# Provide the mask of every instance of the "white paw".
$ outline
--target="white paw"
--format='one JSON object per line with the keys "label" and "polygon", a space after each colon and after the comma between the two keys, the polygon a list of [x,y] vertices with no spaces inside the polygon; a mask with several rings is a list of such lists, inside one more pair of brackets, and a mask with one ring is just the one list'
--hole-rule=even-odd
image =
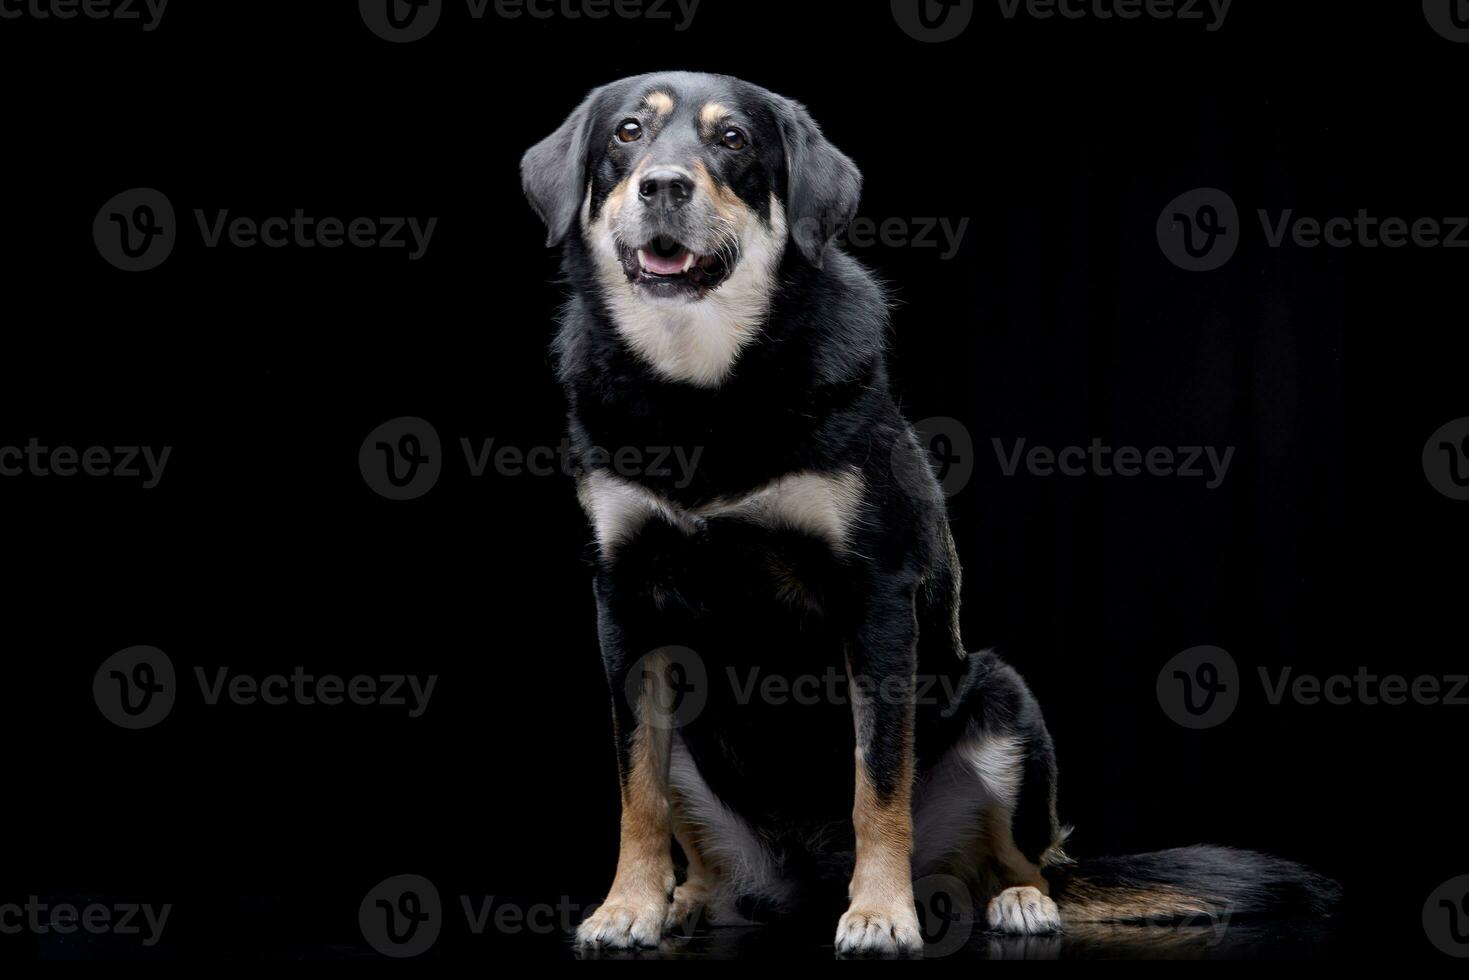
{"label": "white paw", "polygon": [[611,897],[577,928],[577,944],[610,949],[654,948],[661,943],[669,908],[669,902],[661,897],[654,901],[631,903]]}
{"label": "white paw", "polygon": [[1039,935],[1059,932],[1062,928],[1059,910],[1055,902],[1035,887],[1025,886],[1005,889],[993,898],[989,904],[987,914],[987,923],[990,929],[1006,933],[1026,935]]}
{"label": "white paw", "polygon": [[874,908],[854,907],[841,916],[836,935],[836,952],[840,955],[879,955],[883,956],[922,955],[923,944],[915,909],[911,904],[880,909]]}

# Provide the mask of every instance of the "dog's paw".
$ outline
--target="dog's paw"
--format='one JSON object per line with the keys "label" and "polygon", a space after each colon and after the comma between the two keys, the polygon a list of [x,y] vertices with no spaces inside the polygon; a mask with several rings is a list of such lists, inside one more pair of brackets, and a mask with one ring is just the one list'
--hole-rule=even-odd
{"label": "dog's paw", "polygon": [[707,887],[693,882],[686,882],[675,889],[673,897],[666,914],[665,932],[690,934],[701,925],[713,925],[713,910],[709,905],[710,894]]}
{"label": "dog's paw", "polygon": [[660,896],[655,900],[631,901],[612,896],[579,925],[576,935],[577,943],[582,946],[612,949],[656,948],[662,940],[669,911],[669,902]]}
{"label": "dog's paw", "polygon": [[910,905],[887,908],[855,906],[847,911],[840,920],[836,935],[836,953],[843,956],[907,956],[922,955],[923,941],[914,907]]}
{"label": "dog's paw", "polygon": [[987,923],[990,929],[1001,932],[1020,935],[1042,935],[1059,932],[1062,928],[1060,913],[1056,903],[1037,888],[1030,886],[1007,888],[993,898],[989,904],[987,914]]}

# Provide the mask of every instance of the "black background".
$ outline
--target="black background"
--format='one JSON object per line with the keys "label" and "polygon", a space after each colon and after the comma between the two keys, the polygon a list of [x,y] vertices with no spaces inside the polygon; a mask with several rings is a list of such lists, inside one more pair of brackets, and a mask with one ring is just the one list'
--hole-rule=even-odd
{"label": "black background", "polygon": [[[5,350],[0,370],[0,444],[173,446],[163,483],[85,478],[0,478],[6,562],[3,742],[12,772],[3,895],[174,903],[164,942],[151,950],[113,937],[45,937],[44,955],[365,956],[356,903],[383,877],[423,873],[441,890],[514,902],[595,902],[612,877],[617,825],[616,785],[584,547],[589,535],[568,479],[468,475],[459,439],[532,447],[559,443],[564,413],[549,361],[557,261],[519,191],[517,160],[599,82],[652,69],[684,68],[734,73],[803,101],[865,173],[864,217],[970,219],[961,252],[881,245],[857,249],[896,297],[893,367],[909,418],[956,417],[975,440],[976,476],[950,503],[965,574],[964,626],[970,646],[997,645],[1035,687],[1059,746],[1062,810],[1079,854],[1121,853],[1211,840],[1301,859],[1346,886],[1339,933],[1312,954],[1439,959],[1419,922],[1429,892],[1469,868],[1462,826],[1464,706],[1269,705],[1255,672],[1464,674],[1462,592],[1469,510],[1432,490],[1419,460],[1428,435],[1465,412],[1464,251],[1267,248],[1254,211],[1437,218],[1464,214],[1461,94],[1469,50],[1430,31],[1417,4],[1236,3],[1217,33],[1198,22],[1007,20],[985,2],[960,40],[922,45],[900,31],[885,3],[703,2],[689,30],[649,21],[471,20],[455,1],[427,40],[394,46],[366,31],[354,4],[172,3],[157,31],[109,21],[0,20],[0,77],[5,93]],[[439,674],[431,708],[416,721],[391,708],[203,706],[191,671],[228,665],[234,671]],[[203,248],[193,213],[440,218],[424,260],[395,251]],[[1228,480],[1003,477],[990,439],[1037,445],[1236,446]],[[140,733],[114,728],[92,703],[91,678],[108,654],[138,643],[163,648],[185,678],[185,694],[165,723]],[[1221,271],[1187,274],[1163,258],[1153,228],[1166,202],[1200,185],[1226,189],[1245,216],[1241,251]],[[167,193],[180,217],[180,244],[160,269],[128,275],[105,264],[92,243],[91,220],[113,194],[142,185]],[[1244,674],[1241,707],[1223,727],[1192,733],[1167,720],[1153,687],[1168,658],[1200,643],[1229,649]],[[429,419],[446,445],[445,474],[425,498],[392,503],[365,485],[356,457],[366,433],[400,415]],[[451,923],[434,954],[479,960],[568,955],[564,935],[468,935]],[[828,957],[832,923],[781,952]],[[0,948],[28,957],[39,947],[26,936],[0,938]]]}

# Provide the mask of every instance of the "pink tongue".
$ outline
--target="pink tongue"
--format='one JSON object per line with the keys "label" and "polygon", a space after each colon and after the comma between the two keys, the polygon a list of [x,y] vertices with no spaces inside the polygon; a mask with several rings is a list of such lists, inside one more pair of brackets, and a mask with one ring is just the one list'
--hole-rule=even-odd
{"label": "pink tongue", "polygon": [[660,257],[650,249],[643,250],[642,257],[644,268],[651,273],[659,275],[675,275],[682,272],[688,255],[687,250],[681,250],[674,256],[667,258]]}

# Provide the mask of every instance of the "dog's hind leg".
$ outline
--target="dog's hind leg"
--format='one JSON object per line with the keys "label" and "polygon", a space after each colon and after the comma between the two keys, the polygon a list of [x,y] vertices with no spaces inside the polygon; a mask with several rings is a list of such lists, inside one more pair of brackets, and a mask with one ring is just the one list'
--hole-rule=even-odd
{"label": "dog's hind leg", "polygon": [[994,861],[1001,889],[989,900],[985,917],[986,925],[997,931],[1028,935],[1053,933],[1061,930],[1061,919],[1058,906],[1050,896],[1050,887],[1042,872],[1041,858],[1034,859],[1024,854],[1014,840],[1012,815],[1004,811],[997,811],[985,816],[985,831],[981,838],[982,855]]}
{"label": "dog's hind leg", "polygon": [[710,908],[719,887],[721,877],[704,850],[698,829],[681,816],[679,804],[675,798],[673,818],[674,836],[687,860],[685,880],[676,887],[667,917],[666,931],[691,933],[702,923],[714,924],[719,915]]}
{"label": "dog's hind leg", "polygon": [[1031,934],[1052,932],[1060,929],[1060,917],[1042,868],[1063,858],[1060,848],[1064,835],[1055,817],[1055,763],[1051,741],[1033,697],[1015,672],[986,651],[971,657],[968,686],[954,707],[968,719],[962,735],[922,777],[915,799],[915,877],[945,873],[963,880],[986,910],[985,920],[992,929]]}
{"label": "dog's hind leg", "polygon": [[673,833],[687,860],[686,878],[675,890],[666,925],[668,931],[690,932],[699,925],[732,926],[753,924],[738,908],[741,898],[753,899],[780,909],[788,899],[789,885],[784,879],[778,863],[755,830],[721,801],[706,783],[686,745],[676,732],[673,738],[670,773]]}

